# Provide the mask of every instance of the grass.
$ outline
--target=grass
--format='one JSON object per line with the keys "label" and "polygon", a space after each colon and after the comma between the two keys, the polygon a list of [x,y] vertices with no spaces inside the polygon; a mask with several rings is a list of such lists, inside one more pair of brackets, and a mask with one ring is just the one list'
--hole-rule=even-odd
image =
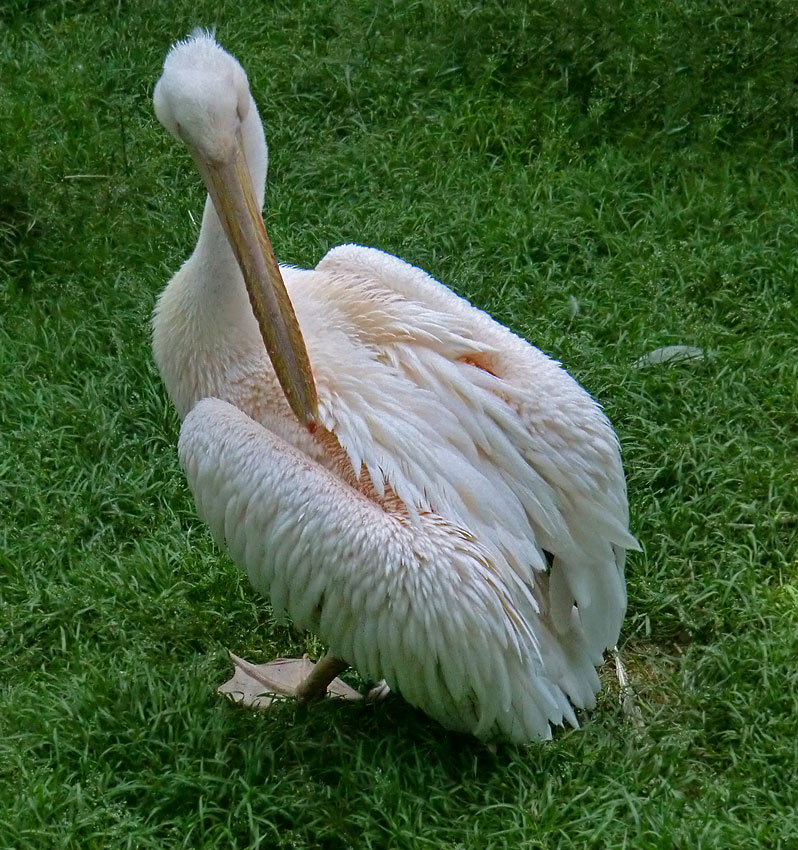
{"label": "grass", "polygon": [[[794,146],[798,15],[793,2],[517,2],[305,3],[161,2],[111,8],[84,0],[11,0],[0,14],[0,277],[2,284],[0,431],[0,848],[706,848],[798,846],[793,777],[798,768],[797,309],[798,181]],[[628,564],[629,610],[622,648],[644,715],[641,731],[625,721],[609,669],[605,694],[581,731],[559,733],[550,744],[491,751],[471,739],[450,735],[394,697],[376,708],[282,706],[267,717],[235,710],[212,693],[228,670],[224,648],[256,659],[320,647],[273,617],[198,522],[176,461],[177,424],[150,360],[148,322],[155,295],[191,248],[203,195],[189,161],[153,119],[149,96],[168,44],[197,25],[217,22],[219,39],[247,66],[272,147],[267,221],[281,260],[311,265],[333,244],[350,240],[382,247],[419,264],[561,361],[605,404],[624,446],[634,527],[645,549]],[[633,368],[640,355],[668,344],[699,345],[707,354],[700,362]]]}

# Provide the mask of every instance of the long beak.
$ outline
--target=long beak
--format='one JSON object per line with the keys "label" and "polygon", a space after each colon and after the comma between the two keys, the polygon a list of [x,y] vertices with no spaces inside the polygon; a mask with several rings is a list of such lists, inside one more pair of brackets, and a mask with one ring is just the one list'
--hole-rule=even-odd
{"label": "long beak", "polygon": [[265,345],[278,379],[293,412],[302,423],[314,429],[318,420],[318,399],[305,343],[269,240],[254,192],[240,136],[234,154],[224,163],[211,163],[194,157],[242,272],[251,305]]}

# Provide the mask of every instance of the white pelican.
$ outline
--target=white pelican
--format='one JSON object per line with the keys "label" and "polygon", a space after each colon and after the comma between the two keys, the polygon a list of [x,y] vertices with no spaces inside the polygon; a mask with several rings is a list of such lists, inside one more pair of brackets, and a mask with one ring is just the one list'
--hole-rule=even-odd
{"label": "white pelican", "polygon": [[618,638],[626,603],[623,569],[625,550],[637,546],[628,529],[626,488],[616,436],[598,404],[554,361],[417,268],[375,249],[346,244],[330,250],[313,270],[276,265],[261,217],[268,159],[263,130],[243,67],[205,32],[197,31],[171,48],[153,95],[156,115],[168,131],[187,146],[209,192],[196,249],[162,292],[154,314],[154,355],[167,390],[182,419],[178,453],[201,517],[277,611],[287,610],[297,627],[314,631],[330,646],[327,656],[295,691],[301,699],[322,695],[335,675],[350,664],[366,677],[382,680],[447,728],[520,742],[550,737],[553,723],[578,725],[574,708],[591,708],[600,685],[596,667]]}

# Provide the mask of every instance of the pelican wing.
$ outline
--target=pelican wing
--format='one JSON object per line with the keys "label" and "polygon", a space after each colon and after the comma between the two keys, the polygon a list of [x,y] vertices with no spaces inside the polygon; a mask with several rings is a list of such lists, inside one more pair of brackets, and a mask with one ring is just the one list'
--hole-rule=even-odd
{"label": "pelican wing", "polygon": [[606,648],[615,645],[625,610],[624,551],[638,545],[629,533],[626,489],[616,436],[599,406],[558,364],[419,269],[375,249],[345,244],[330,251],[317,266],[339,317],[346,375],[329,360],[314,365],[325,421],[348,452],[355,469],[365,468],[379,490],[389,486],[411,510],[431,510],[469,530],[490,554],[506,582],[533,594],[541,625],[598,665]]}

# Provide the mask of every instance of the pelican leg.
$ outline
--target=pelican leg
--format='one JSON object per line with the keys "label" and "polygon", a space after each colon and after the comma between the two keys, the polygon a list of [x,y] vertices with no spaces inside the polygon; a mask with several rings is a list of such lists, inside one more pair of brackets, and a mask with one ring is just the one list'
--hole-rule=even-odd
{"label": "pelican leg", "polygon": [[317,662],[310,673],[297,688],[295,694],[297,700],[301,703],[306,703],[324,698],[327,694],[328,688],[339,673],[347,669],[349,665],[328,652],[321,660]]}

